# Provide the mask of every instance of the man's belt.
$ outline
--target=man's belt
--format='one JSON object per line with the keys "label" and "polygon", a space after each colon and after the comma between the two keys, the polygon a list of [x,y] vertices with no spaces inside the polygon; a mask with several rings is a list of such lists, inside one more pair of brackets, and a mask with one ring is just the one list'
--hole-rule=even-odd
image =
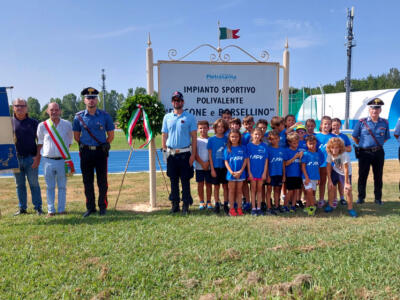
{"label": "man's belt", "polygon": [[55,160],[61,160],[64,158],[60,157],[50,157],[44,156],[45,158]]}
{"label": "man's belt", "polygon": [[191,151],[191,146],[189,146],[185,148],[167,148],[167,151],[168,155],[174,155],[182,153],[189,152]]}
{"label": "man's belt", "polygon": [[85,145],[81,144],[80,147],[82,149],[90,150],[95,151],[93,150],[101,149],[101,146],[93,146]]}
{"label": "man's belt", "polygon": [[373,146],[375,147],[360,148],[361,151],[370,152],[375,152],[379,151],[383,149],[381,146]]}

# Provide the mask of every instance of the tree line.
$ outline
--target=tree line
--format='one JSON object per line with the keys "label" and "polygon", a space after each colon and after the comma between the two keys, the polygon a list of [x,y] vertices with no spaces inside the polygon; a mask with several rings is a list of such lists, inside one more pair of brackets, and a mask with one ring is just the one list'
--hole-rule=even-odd
{"label": "tree line", "polygon": [[[72,121],[77,112],[85,109],[83,97],[70,93],[60,98],[52,98],[42,108],[37,98],[29,97],[27,100],[29,115],[33,118],[42,121],[46,120],[48,116],[46,111],[49,103],[53,102],[57,102],[60,106],[62,110],[62,118],[67,120]],[[370,75],[365,78],[351,80],[351,85],[352,91],[373,90],[400,88],[400,71],[396,68],[391,68],[388,73],[376,76]],[[146,89],[142,87],[138,87],[134,90],[133,88],[128,89],[127,95],[125,95],[114,90],[105,93],[106,110],[111,116],[114,121],[116,120],[118,111],[122,106],[126,98],[139,94],[143,95],[146,94]],[[324,91],[326,94],[333,93],[345,92],[345,79],[337,81],[335,84],[328,84],[323,86]],[[314,87],[310,88],[306,88],[305,93],[314,95],[321,93],[320,87]],[[100,91],[99,98],[98,108],[103,108],[103,93]],[[290,88],[291,94],[295,94],[303,89],[294,87]],[[12,113],[12,106],[10,106],[10,113]]]}

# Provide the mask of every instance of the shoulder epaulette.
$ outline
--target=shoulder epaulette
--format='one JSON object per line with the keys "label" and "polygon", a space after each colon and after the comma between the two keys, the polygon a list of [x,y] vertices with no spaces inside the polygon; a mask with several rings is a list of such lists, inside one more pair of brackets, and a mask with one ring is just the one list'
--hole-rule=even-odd
{"label": "shoulder epaulette", "polygon": [[84,110],[77,112],[76,115],[83,113],[84,113]]}

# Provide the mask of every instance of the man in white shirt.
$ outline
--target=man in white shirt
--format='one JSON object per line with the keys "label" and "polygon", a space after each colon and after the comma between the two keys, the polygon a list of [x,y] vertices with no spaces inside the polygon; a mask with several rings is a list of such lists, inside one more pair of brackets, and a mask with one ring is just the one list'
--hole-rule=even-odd
{"label": "man in white shirt", "polygon": [[[56,212],[55,207],[55,188],[57,182],[58,190],[58,207],[57,212],[60,214],[65,214],[66,198],[66,172],[64,156],[65,156],[65,147],[68,150],[72,142],[73,133],[71,123],[60,118],[61,114],[61,110],[58,104],[53,102],[48,105],[47,112],[50,117],[49,120],[40,123],[37,130],[38,144],[38,152],[41,150],[45,180],[47,185],[46,194],[48,206],[48,217],[54,216]],[[64,151],[64,155],[60,153]]]}

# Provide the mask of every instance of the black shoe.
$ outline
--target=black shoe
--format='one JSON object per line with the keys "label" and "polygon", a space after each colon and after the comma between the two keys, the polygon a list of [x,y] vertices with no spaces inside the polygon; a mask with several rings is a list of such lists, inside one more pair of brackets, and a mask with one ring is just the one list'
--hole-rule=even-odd
{"label": "black shoe", "polygon": [[267,206],[265,202],[261,202],[261,208],[260,206],[261,211],[266,212],[267,210]]}
{"label": "black shoe", "polygon": [[219,214],[220,212],[220,203],[218,202],[216,202],[214,208],[214,213]]}
{"label": "black shoe", "polygon": [[100,208],[99,215],[103,216],[106,215],[106,209],[101,209]]}
{"label": "black shoe", "polygon": [[25,209],[18,209],[20,210],[15,213],[14,212],[14,216],[22,215],[23,214],[27,214],[27,210]]}
{"label": "black shoe", "polygon": [[226,215],[229,215],[229,207],[228,203],[224,203],[223,206],[224,211]]}
{"label": "black shoe", "polygon": [[298,200],[297,203],[299,208],[304,208],[304,205],[302,201],[300,200]]}
{"label": "black shoe", "polygon": [[365,202],[364,199],[361,199],[359,198],[356,203],[359,204],[363,204]]}
{"label": "black shoe", "polygon": [[41,208],[40,208],[36,210],[37,215],[40,215],[38,216],[43,215],[43,212]]}
{"label": "black shoe", "polygon": [[378,199],[375,199],[375,203],[378,205],[383,205],[383,204],[382,200]]}
{"label": "black shoe", "polygon": [[180,211],[179,202],[180,201],[174,201],[173,203],[172,201],[172,206],[170,212],[171,213],[178,213]]}
{"label": "black shoe", "polygon": [[185,202],[182,207],[182,215],[188,215],[190,212],[189,208],[189,204],[185,204]]}
{"label": "black shoe", "polygon": [[87,217],[96,212],[96,210],[87,210],[83,215],[83,217]]}

